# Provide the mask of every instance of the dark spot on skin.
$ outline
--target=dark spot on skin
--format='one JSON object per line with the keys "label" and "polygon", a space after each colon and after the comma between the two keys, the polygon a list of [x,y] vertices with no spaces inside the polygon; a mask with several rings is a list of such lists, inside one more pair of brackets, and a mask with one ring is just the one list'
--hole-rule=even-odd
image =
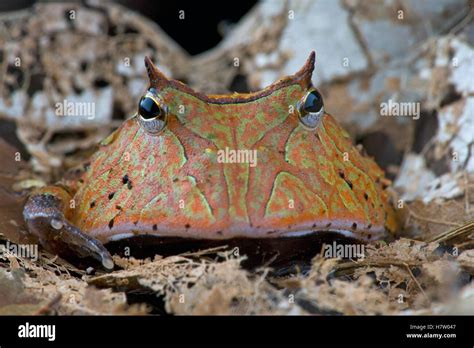
{"label": "dark spot on skin", "polygon": [[129,180],[127,183],[127,187],[130,191],[131,190],[133,186],[132,187],[132,182]]}
{"label": "dark spot on skin", "polygon": [[352,224],[352,229],[355,230],[357,229],[357,224],[355,223]]}
{"label": "dark spot on skin", "polygon": [[157,224],[154,224],[152,227],[153,230],[156,231],[157,231]]}
{"label": "dark spot on skin", "polygon": [[185,228],[188,229],[191,227],[190,224],[185,224]]}
{"label": "dark spot on skin", "polygon": [[90,203],[90,208],[94,208],[96,203],[94,202],[96,201],[94,201]]}
{"label": "dark spot on skin", "polygon": [[386,183],[382,183],[382,188],[383,190],[387,189],[388,185]]}
{"label": "dark spot on skin", "polygon": [[133,224],[136,225],[138,224],[138,221],[134,221]]}
{"label": "dark spot on skin", "polygon": [[372,239],[372,235],[370,234],[368,234],[368,239]]}
{"label": "dark spot on skin", "polygon": [[368,194],[366,193],[364,193],[364,198],[367,202],[368,200]]}
{"label": "dark spot on skin", "polygon": [[123,184],[127,184],[129,180],[129,179],[128,175],[124,175],[122,179]]}
{"label": "dark spot on skin", "polygon": [[353,185],[352,182],[346,179],[345,176],[344,172],[341,170],[339,170],[338,173],[341,179],[342,179],[347,183],[351,190],[353,189]]}
{"label": "dark spot on skin", "polygon": [[222,235],[223,234],[222,231],[218,231],[216,232],[218,235]]}
{"label": "dark spot on skin", "polygon": [[115,192],[113,192],[108,195],[108,199],[111,200],[114,196]]}
{"label": "dark spot on skin", "polygon": [[313,223],[312,228],[315,228],[316,226],[316,224],[314,224]]}
{"label": "dark spot on skin", "polygon": [[328,224],[327,222],[326,228],[329,228],[331,226],[331,222],[329,222]]}
{"label": "dark spot on skin", "polygon": [[179,179],[178,178],[174,178],[173,181],[174,182],[178,182]]}
{"label": "dark spot on skin", "polygon": [[85,182],[81,179],[77,180],[80,182],[78,183],[82,183],[81,184]]}
{"label": "dark spot on skin", "polygon": [[372,224],[369,224],[367,227],[367,229],[370,229],[372,226]]}
{"label": "dark spot on skin", "polygon": [[119,205],[117,205],[114,207],[118,210],[121,210],[123,208]]}
{"label": "dark spot on skin", "polygon": [[108,224],[110,230],[111,228],[112,230],[112,228],[114,224],[114,219],[111,219]]}

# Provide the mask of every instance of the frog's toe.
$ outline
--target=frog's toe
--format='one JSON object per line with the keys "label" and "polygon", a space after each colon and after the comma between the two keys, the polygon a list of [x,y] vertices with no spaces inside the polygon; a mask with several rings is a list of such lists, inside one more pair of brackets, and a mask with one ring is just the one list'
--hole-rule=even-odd
{"label": "frog's toe", "polygon": [[61,204],[60,200],[53,195],[41,194],[30,196],[25,206],[23,212],[24,218],[30,232],[39,238],[42,245],[47,249],[56,253],[61,253],[61,244],[65,244],[76,254],[82,257],[90,256],[100,261],[106,269],[113,269],[114,265],[111,255],[103,245],[96,239],[84,233],[66,219],[60,208]]}

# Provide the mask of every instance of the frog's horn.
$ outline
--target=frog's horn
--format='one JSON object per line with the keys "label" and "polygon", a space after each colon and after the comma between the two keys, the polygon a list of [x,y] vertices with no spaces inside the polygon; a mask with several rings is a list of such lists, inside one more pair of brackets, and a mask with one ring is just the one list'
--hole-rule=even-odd
{"label": "frog's horn", "polygon": [[148,77],[149,77],[150,85],[156,88],[162,87],[164,85],[168,83],[168,79],[167,78],[153,63],[151,59],[147,56],[146,55],[144,60],[147,71]]}
{"label": "frog's horn", "polygon": [[294,76],[299,82],[300,80],[302,84],[306,87],[310,85],[315,63],[315,51],[311,51],[311,52],[304,65]]}

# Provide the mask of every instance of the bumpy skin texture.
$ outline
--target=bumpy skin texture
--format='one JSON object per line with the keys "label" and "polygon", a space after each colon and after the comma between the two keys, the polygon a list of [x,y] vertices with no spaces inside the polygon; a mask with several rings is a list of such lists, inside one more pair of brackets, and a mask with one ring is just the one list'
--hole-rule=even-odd
{"label": "bumpy skin texture", "polygon": [[[283,79],[257,93],[220,96],[204,96],[175,80],[169,80],[146,58],[150,86],[155,88],[169,110],[167,125],[158,135],[151,135],[144,130],[134,116],[102,142],[99,151],[93,156],[80,184],[75,183],[70,195],[76,204],[75,209],[62,209],[66,219],[85,234],[103,243],[112,240],[140,234],[207,239],[224,239],[236,237],[267,238],[298,235],[315,231],[335,231],[365,241],[380,238],[386,232],[396,229],[395,214],[384,188],[388,185],[383,172],[373,160],[360,154],[352,144],[348,135],[329,114],[325,114],[314,131],[307,128],[299,121],[297,105],[311,86],[311,76],[314,65],[313,52],[304,67],[294,75]],[[218,163],[218,150],[230,149],[257,150],[257,165],[253,168],[247,163]],[[43,188],[32,196],[52,194],[64,201],[67,197],[57,186]],[[31,204],[25,208],[25,218],[33,231],[35,215],[27,212],[37,207]]]}

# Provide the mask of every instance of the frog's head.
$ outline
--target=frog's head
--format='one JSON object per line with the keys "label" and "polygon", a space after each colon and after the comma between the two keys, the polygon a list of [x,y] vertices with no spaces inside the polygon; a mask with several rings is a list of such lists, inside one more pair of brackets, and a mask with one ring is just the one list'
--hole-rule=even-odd
{"label": "frog's head", "polygon": [[[107,179],[121,188],[113,198],[121,201],[121,213],[117,215],[112,205],[112,210],[113,226],[106,230],[108,236],[118,235],[131,229],[162,236],[214,239],[238,237],[288,237],[323,231],[333,231],[363,240],[377,239],[393,224],[393,212],[384,189],[386,185],[382,170],[369,158],[363,156],[352,144],[349,136],[325,110],[322,96],[311,82],[316,55],[312,52],[304,65],[296,74],[284,78],[260,91],[246,94],[206,95],[199,93],[182,83],[168,78],[154,66],[149,58],[144,59],[150,82],[149,87],[139,102],[137,115],[129,120],[106,142],[110,148],[98,155],[103,164],[97,167],[97,173],[109,172]],[[97,221],[88,209],[82,219]],[[129,161],[124,160],[124,153],[128,153]]]}
{"label": "frog's head", "polygon": [[[203,118],[212,118],[212,116],[205,116],[208,112],[197,115],[186,111],[186,107],[200,107],[204,111],[206,105],[212,111],[217,112],[227,105],[245,104],[236,109],[254,108],[260,104],[261,106],[272,105],[285,108],[283,114],[296,114],[301,124],[310,129],[315,129],[324,113],[323,99],[320,93],[312,84],[311,79],[315,61],[315,52],[312,51],[304,66],[294,75],[283,78],[262,90],[254,93],[242,94],[236,93],[229,95],[205,95],[195,91],[179,81],[168,79],[153,63],[147,56],[145,59],[145,63],[150,82],[150,86],[139,102],[138,119],[143,128],[150,134],[159,134],[166,126],[169,113],[176,116],[184,123],[188,123],[192,116]],[[244,123],[247,113],[245,113],[238,119]],[[273,123],[269,116],[269,125]],[[270,116],[277,116],[274,111]],[[251,117],[256,115],[247,115]]]}

